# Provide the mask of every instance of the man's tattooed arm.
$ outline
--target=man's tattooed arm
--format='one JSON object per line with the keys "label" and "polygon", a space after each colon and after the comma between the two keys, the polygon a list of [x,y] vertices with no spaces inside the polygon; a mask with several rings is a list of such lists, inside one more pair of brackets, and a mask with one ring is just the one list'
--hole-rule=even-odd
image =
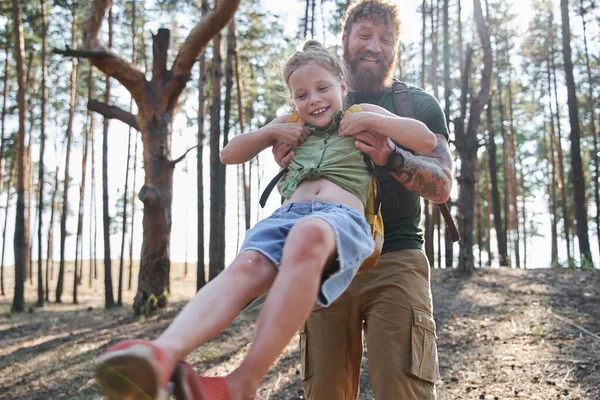
{"label": "man's tattooed arm", "polygon": [[400,153],[404,156],[404,163],[403,167],[391,174],[398,181],[410,191],[438,204],[445,203],[449,198],[452,185],[452,160],[447,141],[443,135],[439,134],[435,134],[437,139],[437,145],[433,150],[414,154],[400,149]]}

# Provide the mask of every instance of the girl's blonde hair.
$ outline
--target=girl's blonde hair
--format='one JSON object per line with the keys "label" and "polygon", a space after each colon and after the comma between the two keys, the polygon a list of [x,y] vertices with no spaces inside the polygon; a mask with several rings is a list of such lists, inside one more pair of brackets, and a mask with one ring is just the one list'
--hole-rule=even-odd
{"label": "girl's blonde hair", "polygon": [[348,76],[347,69],[345,62],[335,55],[326,50],[321,43],[315,40],[309,40],[304,43],[302,50],[295,53],[285,62],[283,69],[283,77],[287,86],[289,87],[289,79],[293,72],[306,65],[314,63],[327,70],[341,81],[346,81]]}

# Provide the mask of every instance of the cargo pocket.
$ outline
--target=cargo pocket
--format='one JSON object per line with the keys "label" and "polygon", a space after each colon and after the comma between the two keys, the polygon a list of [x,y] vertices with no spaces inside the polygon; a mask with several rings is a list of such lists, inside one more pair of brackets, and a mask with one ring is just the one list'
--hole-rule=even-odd
{"label": "cargo pocket", "polygon": [[309,352],[307,344],[307,340],[306,323],[300,328],[299,334],[300,349],[301,363],[301,379],[306,380],[312,376],[312,368],[310,364]]}
{"label": "cargo pocket", "polygon": [[411,335],[411,352],[412,354],[409,373],[421,379],[432,383],[436,383],[440,379],[436,340],[435,323],[430,313],[419,308],[413,307],[413,317]]}

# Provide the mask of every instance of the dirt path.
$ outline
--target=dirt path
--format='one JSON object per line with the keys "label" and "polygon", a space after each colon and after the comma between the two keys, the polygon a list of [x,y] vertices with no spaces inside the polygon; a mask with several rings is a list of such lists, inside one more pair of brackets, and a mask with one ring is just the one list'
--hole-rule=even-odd
{"label": "dirt path", "polygon": [[[562,399],[599,400],[600,395],[600,274],[596,271],[528,270],[496,269],[478,272],[467,280],[450,271],[438,270],[433,272],[434,307],[438,330],[442,381],[438,387],[439,400],[470,399]],[[185,293],[193,293],[193,282],[190,278],[173,280],[177,293],[167,311],[146,320],[133,319],[130,307],[106,311],[101,308],[102,294],[100,290],[83,289],[80,305],[54,304],[20,315],[9,315],[11,293],[0,298],[0,399],[101,399],[93,380],[93,359],[110,344],[124,337],[153,338],[166,326],[183,304]],[[257,312],[251,311],[244,314],[219,338],[190,355],[189,360],[197,370],[210,375],[222,374],[232,369],[242,357],[252,334]],[[260,399],[302,399],[297,344],[294,340],[260,387]],[[373,399],[368,380],[368,364],[365,357],[361,385],[361,400]],[[133,292],[127,292],[126,298],[133,298]]]}

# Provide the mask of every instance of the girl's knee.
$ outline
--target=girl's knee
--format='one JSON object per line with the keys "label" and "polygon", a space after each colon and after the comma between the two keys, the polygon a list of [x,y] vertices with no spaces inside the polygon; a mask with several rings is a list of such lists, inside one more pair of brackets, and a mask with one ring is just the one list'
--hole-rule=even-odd
{"label": "girl's knee", "polygon": [[335,235],[333,230],[327,222],[317,218],[308,218],[297,223],[291,230],[288,237],[288,240],[292,240],[296,248],[304,248],[309,250],[317,248],[320,250],[328,248],[334,248],[335,244]]}
{"label": "girl's knee", "polygon": [[237,278],[246,280],[250,282],[254,282],[259,285],[270,285],[276,276],[276,269],[270,260],[260,253],[253,250],[248,250],[240,253],[226,270],[229,273],[233,275]]}
{"label": "girl's knee", "polygon": [[306,271],[314,267],[316,273],[321,273],[330,262],[335,254],[335,235],[333,230],[327,222],[316,218],[311,218],[299,222],[291,230],[284,248],[284,258],[288,263],[282,263],[282,269],[287,268],[297,269],[299,267],[301,271]]}

